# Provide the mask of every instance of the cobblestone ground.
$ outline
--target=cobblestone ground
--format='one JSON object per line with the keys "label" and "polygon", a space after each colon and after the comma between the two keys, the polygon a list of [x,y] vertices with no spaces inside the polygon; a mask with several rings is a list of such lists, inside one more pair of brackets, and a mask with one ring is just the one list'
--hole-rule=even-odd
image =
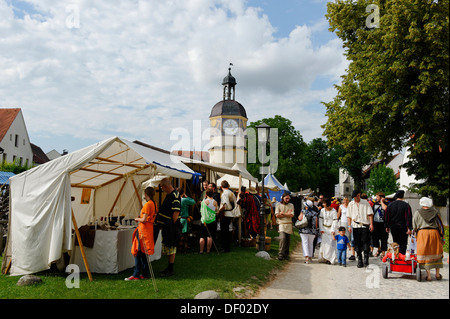
{"label": "cobblestone ground", "polygon": [[286,299],[287,295],[289,299],[449,299],[449,266],[447,262],[448,254],[444,252],[444,267],[441,271],[443,279],[439,281],[435,280],[434,270],[432,270],[432,281],[425,281],[426,271],[422,269],[422,281],[417,281],[416,274],[410,275],[389,272],[387,280],[382,275],[382,262],[380,258],[370,257],[368,268],[356,268],[357,261],[347,261],[347,267],[319,263],[315,257],[311,264],[305,264],[300,244],[291,256],[289,264],[266,285],[255,294],[254,299]]}

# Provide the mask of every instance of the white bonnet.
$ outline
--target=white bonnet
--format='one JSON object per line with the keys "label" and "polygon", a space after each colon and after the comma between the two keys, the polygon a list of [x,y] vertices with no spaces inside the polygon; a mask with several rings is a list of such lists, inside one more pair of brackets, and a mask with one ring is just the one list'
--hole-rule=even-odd
{"label": "white bonnet", "polygon": [[433,200],[427,197],[422,197],[419,202],[420,206],[423,207],[432,207],[433,205]]}

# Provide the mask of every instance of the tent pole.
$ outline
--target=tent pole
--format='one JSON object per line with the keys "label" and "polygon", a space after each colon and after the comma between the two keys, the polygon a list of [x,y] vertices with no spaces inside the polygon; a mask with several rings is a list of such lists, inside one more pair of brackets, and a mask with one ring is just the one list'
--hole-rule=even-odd
{"label": "tent pole", "polygon": [[132,177],[131,180],[135,191],[136,197],[137,195],[138,203],[140,204],[141,210],[143,206],[142,204],[142,200],[140,196],[134,180]]}
{"label": "tent pole", "polygon": [[83,244],[82,243],[81,236],[79,232],[74,214],[72,208],[72,220],[75,230],[79,245],[80,249],[88,276],[90,281],[93,281],[92,275],[90,271],[90,270],[85,253]]}
{"label": "tent pole", "polygon": [[108,214],[108,216],[111,215],[116,204],[124,188],[126,183],[127,183],[127,179],[124,180],[126,181],[124,181],[122,186],[113,204]]}

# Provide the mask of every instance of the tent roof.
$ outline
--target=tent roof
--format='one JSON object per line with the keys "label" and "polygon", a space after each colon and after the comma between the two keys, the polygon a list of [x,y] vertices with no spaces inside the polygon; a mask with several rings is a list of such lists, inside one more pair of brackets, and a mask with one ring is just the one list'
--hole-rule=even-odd
{"label": "tent roof", "polygon": [[230,184],[230,188],[233,189],[239,190],[239,176],[241,176],[242,180],[241,179],[242,185],[240,186],[244,186],[248,187],[248,186],[252,181],[255,185],[258,184],[258,179],[254,178],[246,169],[245,167],[236,163],[233,167],[234,174],[227,174],[221,177],[217,182],[219,184],[224,180],[225,180]]}
{"label": "tent roof", "polygon": [[251,181],[255,183],[258,183],[258,179],[253,177],[247,170],[244,166],[238,163],[236,163],[233,167],[234,170],[238,171],[241,176],[247,180]]}
{"label": "tent roof", "polygon": [[217,164],[210,163],[197,160],[185,157],[179,157],[180,161],[188,166],[192,164],[193,164],[208,168],[216,172],[232,175],[238,176],[239,172],[231,168]]}
{"label": "tent roof", "polygon": [[[71,186],[85,188],[98,188],[120,179],[128,175],[133,175],[146,168],[152,167],[159,173],[179,178],[189,179],[198,174],[182,163],[177,163],[171,159],[169,155],[156,150],[118,137],[114,137],[98,144],[111,143],[109,147],[89,161],[84,163],[78,168],[71,172]],[[52,161],[63,161],[65,157],[61,157]],[[75,152],[86,152],[87,148]]]}
{"label": "tent roof", "polygon": [[264,186],[269,189],[273,191],[282,191],[286,190],[285,188],[277,179],[273,174],[267,174],[265,178],[264,179]]}

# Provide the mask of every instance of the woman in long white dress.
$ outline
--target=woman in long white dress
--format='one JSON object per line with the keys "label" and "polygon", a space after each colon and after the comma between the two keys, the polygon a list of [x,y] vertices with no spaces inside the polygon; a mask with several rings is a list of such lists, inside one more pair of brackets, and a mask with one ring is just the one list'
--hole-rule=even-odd
{"label": "woman in long white dress", "polygon": [[336,264],[336,242],[334,239],[334,237],[337,232],[338,224],[337,211],[331,207],[331,199],[325,199],[323,203],[324,207],[321,209],[319,217],[319,228],[321,235],[322,239],[319,254],[319,262],[323,262],[329,264]]}
{"label": "woman in long white dress", "polygon": [[342,201],[342,204],[339,206],[338,213],[339,226],[344,227],[345,227],[346,231],[345,230],[345,235],[349,238],[351,246],[351,255],[349,259],[350,260],[354,260],[356,259],[353,239],[353,232],[349,233],[348,228],[347,212],[349,201],[349,197],[345,196]]}

